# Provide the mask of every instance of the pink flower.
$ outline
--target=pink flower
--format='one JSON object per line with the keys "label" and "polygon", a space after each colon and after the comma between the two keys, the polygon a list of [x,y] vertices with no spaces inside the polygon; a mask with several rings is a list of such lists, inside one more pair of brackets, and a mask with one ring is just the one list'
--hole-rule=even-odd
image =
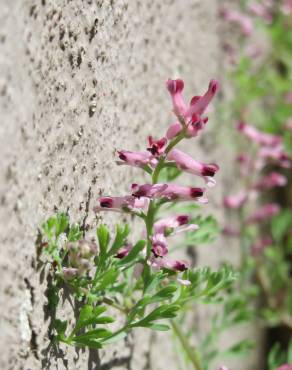
{"label": "pink flower", "polygon": [[221,366],[219,370],[228,370],[228,368],[224,366],[222,366],[222,368]]}
{"label": "pink flower", "polygon": [[291,166],[291,160],[288,155],[284,150],[282,146],[283,145],[279,145],[275,147],[262,147],[259,152],[259,156],[264,159],[268,159],[271,160],[280,166],[284,168],[290,168]]}
{"label": "pink flower", "polygon": [[154,198],[161,196],[162,192],[169,186],[166,184],[143,184],[145,185],[132,184],[132,188],[131,186],[133,196],[139,198],[141,197]]}
{"label": "pink flower", "polygon": [[119,151],[118,152],[119,158],[120,158],[122,162],[118,161],[117,163],[121,165],[121,164],[125,164],[136,167],[143,167],[146,165],[150,164],[152,165],[156,163],[157,161],[149,151],[141,152],[135,152],[123,150]]}
{"label": "pink flower", "polygon": [[207,107],[218,90],[219,86],[217,81],[211,79],[207,92],[202,96],[194,96],[191,100],[190,105],[186,104],[184,99],[182,96],[182,92],[184,85],[183,80],[171,80],[169,79],[166,83],[167,88],[171,95],[173,104],[173,110],[177,117],[179,121],[171,125],[167,132],[167,138],[171,139],[177,135],[183,128],[180,122],[184,122],[187,127],[187,137],[192,137],[196,136],[198,132],[203,128],[207,121],[207,117],[203,118],[200,116],[206,111]]}
{"label": "pink flower", "polygon": [[189,266],[187,262],[182,260],[176,260],[174,261],[167,258],[164,258],[160,259],[156,259],[151,262],[152,266],[160,268],[165,268],[174,270],[180,272],[182,272],[188,269]]}
{"label": "pink flower", "polygon": [[149,136],[148,139],[149,147],[146,149],[154,156],[158,156],[164,153],[167,143],[167,139],[168,138],[164,137],[158,140],[154,140],[152,136]]}
{"label": "pink flower", "polygon": [[283,0],[281,7],[281,10],[284,15],[288,16],[292,14],[292,0]]}
{"label": "pink flower", "polygon": [[64,267],[63,266],[62,270],[64,278],[69,280],[74,278],[74,277],[78,276],[79,272],[77,268],[73,268],[69,267],[70,268]]}
{"label": "pink flower", "polygon": [[199,199],[204,193],[205,189],[201,188],[181,186],[172,184],[146,184],[142,185],[134,184],[132,186],[132,195],[135,197],[142,197],[140,196],[151,198],[159,198],[157,197],[165,198],[169,200],[197,200],[203,203],[207,203],[205,199],[199,200]]}
{"label": "pink flower", "polygon": [[241,236],[240,235],[240,231],[229,225],[226,225],[222,230],[222,234],[226,236],[235,237]]}
{"label": "pink flower", "polygon": [[280,208],[278,204],[273,203],[269,203],[261,207],[251,215],[250,215],[246,221],[246,223],[250,224],[253,223],[258,223],[266,220],[271,218],[280,212]]}
{"label": "pink flower", "polygon": [[203,177],[205,181],[209,187],[213,187],[216,183],[213,177],[219,169],[219,166],[215,164],[204,164],[195,160],[187,154],[177,149],[173,149],[167,156],[169,160],[174,160],[178,168],[186,172],[197,175]]}
{"label": "pink flower", "polygon": [[190,117],[194,117],[194,115],[196,115],[200,117],[205,111],[213,98],[218,90],[219,89],[219,85],[217,81],[213,79],[212,79],[209,84],[207,92],[202,96],[194,96],[191,101],[190,106],[187,112],[187,116]]}
{"label": "pink flower", "polygon": [[292,370],[292,364],[286,364],[282,365],[275,370]]}
{"label": "pink flower", "polygon": [[[196,137],[198,134],[205,126],[208,121],[208,118],[206,117],[202,119],[201,118],[193,117],[194,120],[189,123],[187,127],[186,134],[186,138]],[[178,122],[174,122],[168,129],[166,135],[169,140],[173,139],[176,136],[181,132],[182,128],[181,124]]]}
{"label": "pink flower", "polygon": [[154,234],[162,234],[166,236],[174,232],[177,234],[179,232],[193,230],[198,229],[198,225],[192,224],[189,225],[190,219],[191,218],[187,215],[180,215],[176,216],[172,216],[165,218],[161,219],[158,221],[154,223]]}
{"label": "pink flower", "polygon": [[94,207],[94,212],[102,211],[106,210],[115,211],[124,211],[122,210],[128,211],[134,209],[145,209],[147,208],[149,203],[149,199],[147,198],[142,197],[139,199],[135,197],[131,196],[125,196],[123,197],[102,197],[98,199],[99,205],[99,206]]}
{"label": "pink flower", "polygon": [[166,189],[162,191],[161,196],[166,198],[169,200],[195,200],[199,201],[206,204],[207,200],[205,199],[199,199],[203,196],[205,189],[196,187],[181,186],[173,184],[168,184],[168,185]]}
{"label": "pink flower", "polygon": [[254,189],[259,190],[263,190],[272,188],[278,186],[284,186],[287,184],[287,180],[286,177],[276,172],[272,172],[266,176],[256,183],[253,187]]}
{"label": "pink flower", "polygon": [[242,33],[246,36],[250,36],[253,30],[253,24],[251,18],[245,15],[233,10],[223,10],[222,12],[221,10],[221,15],[225,20],[238,25],[241,29]]}
{"label": "pink flower", "polygon": [[248,5],[248,7],[252,14],[253,14],[261,18],[268,24],[270,24],[273,20],[273,18],[270,7],[268,5],[264,4],[254,3],[252,3]]}
{"label": "pink flower", "polygon": [[237,126],[238,130],[241,132],[247,137],[256,143],[265,146],[274,147],[282,143],[282,138],[279,136],[269,134],[262,132],[258,130],[254,127],[243,122],[239,122]]}
{"label": "pink flower", "polygon": [[182,95],[182,92],[184,88],[184,81],[180,79],[174,80],[169,79],[166,81],[166,85],[167,89],[171,95],[173,106],[173,111],[178,118],[180,119],[185,117],[188,107]]}
{"label": "pink flower", "polygon": [[247,194],[244,192],[240,192],[239,194],[225,197],[223,203],[226,208],[233,209],[237,209],[242,207],[243,205],[247,200]]}
{"label": "pink flower", "polygon": [[272,245],[273,242],[271,238],[270,237],[266,237],[264,238],[263,238],[258,241],[251,246],[251,254],[255,257],[261,255],[264,249],[269,246]]}
{"label": "pink flower", "polygon": [[114,256],[117,258],[121,259],[127,256],[132,248],[132,244],[128,244],[122,247],[118,250],[116,255]]}
{"label": "pink flower", "polygon": [[164,235],[162,234],[154,234],[154,236],[152,238],[152,247],[151,251],[152,251],[155,257],[163,257],[168,254],[168,251],[166,239]]}

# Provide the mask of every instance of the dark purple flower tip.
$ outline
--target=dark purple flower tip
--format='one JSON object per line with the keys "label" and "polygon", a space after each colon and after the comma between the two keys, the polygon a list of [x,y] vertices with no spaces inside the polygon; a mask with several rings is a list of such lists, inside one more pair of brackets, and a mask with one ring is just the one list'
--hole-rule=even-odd
{"label": "dark purple flower tip", "polygon": [[173,265],[173,269],[175,269],[177,271],[182,272],[188,269],[188,266],[186,262],[182,261],[175,261]]}
{"label": "dark purple flower tip", "polygon": [[194,105],[201,97],[202,96],[196,96],[192,97],[191,102],[190,100],[190,105]]}
{"label": "dark purple flower tip", "polygon": [[117,258],[121,259],[125,257],[129,254],[131,247],[131,245],[129,244],[125,246],[121,248],[120,248],[115,256]]}
{"label": "dark purple flower tip", "polygon": [[239,131],[245,130],[244,129],[246,125],[244,122],[240,121],[239,123],[238,121],[237,128]]}
{"label": "dark purple flower tip", "polygon": [[193,187],[195,188],[190,188],[190,193],[191,197],[195,198],[203,196],[204,191],[205,190],[201,188],[197,188]]}
{"label": "dark purple flower tip", "polygon": [[184,83],[183,80],[179,79],[175,80],[168,79],[166,83],[166,86],[168,90],[171,94],[176,94],[174,93],[180,92],[182,91],[184,87]]}
{"label": "dark purple flower tip", "polygon": [[209,90],[213,93],[211,94],[215,94],[218,90],[219,88],[219,84],[218,81],[214,80],[215,79],[212,79],[209,84]]}
{"label": "dark purple flower tip", "polygon": [[109,197],[104,197],[99,199],[100,205],[101,207],[108,208],[112,208],[113,206],[113,199]]}
{"label": "dark purple flower tip", "polygon": [[177,217],[177,221],[181,227],[181,225],[183,225],[188,224],[190,220],[190,217],[187,215],[180,215]]}
{"label": "dark purple flower tip", "polygon": [[117,151],[120,159],[124,161],[128,160],[127,159],[126,155],[120,151]]}
{"label": "dark purple flower tip", "polygon": [[202,175],[204,176],[208,176],[213,177],[218,170],[219,170],[219,166],[216,164],[207,164],[209,165],[204,165],[203,169],[202,170]]}

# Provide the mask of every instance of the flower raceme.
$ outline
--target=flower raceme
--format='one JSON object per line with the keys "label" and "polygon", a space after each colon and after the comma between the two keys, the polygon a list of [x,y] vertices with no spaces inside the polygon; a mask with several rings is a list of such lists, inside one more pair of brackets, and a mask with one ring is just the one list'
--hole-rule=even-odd
{"label": "flower raceme", "polygon": [[[184,231],[194,231],[198,229],[198,225],[193,224],[189,215],[182,214],[170,216],[159,220],[156,216],[161,205],[166,202],[179,201],[194,201],[202,203],[209,202],[204,196],[205,188],[192,186],[188,186],[159,182],[160,171],[165,167],[174,168],[202,177],[209,188],[216,184],[214,177],[220,167],[214,163],[207,164],[194,160],[191,156],[173,147],[180,141],[187,138],[194,137],[203,129],[208,120],[204,113],[218,90],[218,82],[214,80],[210,81],[207,91],[201,96],[195,96],[191,99],[190,104],[186,103],[182,94],[185,83],[181,79],[175,80],[168,79],[166,83],[167,89],[171,96],[173,109],[178,121],[171,125],[166,134],[157,140],[149,136],[147,146],[144,151],[137,152],[126,150],[117,151],[119,159],[118,163],[140,168],[150,174],[153,180],[149,183],[140,184],[134,183],[131,187],[131,194],[123,196],[103,196],[98,199],[98,204],[94,209],[95,213],[104,210],[110,211],[127,212],[139,216],[145,221],[147,245],[144,252],[145,262],[153,268],[166,268],[181,272],[188,268],[187,262],[178,260],[174,261],[168,259],[169,249],[167,243],[168,237]],[[132,244],[126,243],[116,254],[116,258],[122,259],[128,255],[132,248]],[[185,280],[182,284],[188,284]]]}
{"label": "flower raceme", "polygon": [[202,117],[202,115],[206,110],[209,104],[215,95],[219,88],[219,83],[215,80],[211,80],[207,92],[202,96],[193,96],[189,105],[186,103],[182,95],[184,84],[182,80],[169,80],[166,81],[166,86],[171,96],[173,105],[173,111],[179,121],[172,124],[169,128],[166,135],[169,140],[173,139],[176,136],[186,127],[186,133],[185,137],[188,138],[197,136],[198,132],[203,129],[208,120],[208,117]]}

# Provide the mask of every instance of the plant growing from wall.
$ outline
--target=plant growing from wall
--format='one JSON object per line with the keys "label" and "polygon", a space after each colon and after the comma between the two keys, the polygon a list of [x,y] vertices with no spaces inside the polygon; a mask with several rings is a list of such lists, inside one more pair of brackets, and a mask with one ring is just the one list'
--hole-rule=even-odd
{"label": "plant growing from wall", "polygon": [[[195,96],[188,105],[182,95],[184,84],[182,80],[168,80],[166,86],[172,98],[173,111],[177,119],[169,128],[165,136],[158,140],[149,136],[147,150],[140,152],[124,150],[118,151],[119,165],[127,165],[136,167],[148,174],[150,179],[148,183],[131,185],[130,194],[123,196],[103,196],[98,199],[93,212],[115,211],[128,214],[141,220],[145,227],[141,240],[133,241],[130,228],[127,224],[117,225],[115,233],[111,233],[106,225],[100,224],[96,231],[96,239],[87,238],[79,224],[71,224],[68,215],[61,213],[51,217],[42,225],[42,239],[38,246],[41,261],[49,263],[52,282],[49,292],[49,307],[57,308],[63,289],[67,290],[78,303],[79,310],[74,325],[69,325],[68,321],[55,318],[53,325],[54,341],[78,347],[101,348],[124,337],[132,330],[139,327],[161,331],[166,331],[172,328],[194,369],[199,370],[206,368],[205,363],[196,349],[190,345],[179,324],[175,319],[180,313],[192,307],[192,303],[207,303],[219,301],[234,282],[236,275],[231,266],[223,265],[216,273],[208,267],[200,268],[190,268],[188,261],[170,258],[169,240],[175,235],[182,232],[186,233],[186,239],[181,246],[208,241],[212,236],[217,223],[210,217],[203,217],[198,214],[198,204],[207,204],[206,188],[181,185],[171,182],[177,180],[183,171],[202,179],[208,187],[213,187],[215,183],[214,177],[219,168],[217,164],[207,164],[194,160],[191,156],[177,148],[178,144],[184,140],[195,138],[206,126],[208,119],[205,115],[206,108],[218,90],[218,83],[211,79],[207,92],[202,96]],[[123,315],[123,325],[117,324],[115,310]],[[182,207],[184,212],[179,211]]]}

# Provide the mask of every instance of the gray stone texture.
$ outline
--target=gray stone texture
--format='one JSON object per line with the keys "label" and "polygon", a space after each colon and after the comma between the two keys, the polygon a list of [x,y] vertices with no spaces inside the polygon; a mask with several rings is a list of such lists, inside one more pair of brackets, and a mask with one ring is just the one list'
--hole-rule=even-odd
{"label": "gray stone texture", "polygon": [[[121,148],[135,150],[144,148],[147,135],[161,136],[173,119],[169,97],[163,84],[167,77],[182,77],[186,82],[186,94],[203,93],[212,77],[222,77],[222,65],[219,45],[220,35],[217,20],[217,0],[1,0],[0,5],[0,110],[1,114],[0,137],[0,198],[1,202],[0,217],[1,252],[0,267],[1,306],[0,323],[0,370],[69,369],[119,369],[146,370],[179,369],[175,358],[172,341],[167,334],[155,335],[139,329],[125,341],[100,352],[76,350],[62,346],[58,353],[50,348],[48,334],[49,319],[45,311],[47,279],[37,272],[35,246],[38,225],[57,209],[67,210],[74,221],[84,220],[92,231],[102,217],[95,217],[92,209],[99,194],[122,194],[127,192],[132,181],[143,181],[139,170],[115,166],[115,150]],[[210,122],[201,139],[188,142],[188,151],[202,160],[217,161],[222,168],[217,187],[212,192],[207,212],[215,212],[222,223],[224,215],[220,207],[222,197],[230,183],[231,163],[227,142],[220,132],[223,122],[212,112]],[[219,243],[199,249],[199,263],[216,267],[223,257],[237,258],[236,246]],[[203,308],[198,321],[199,339],[208,323],[208,311]],[[107,214],[102,216],[106,223],[113,225],[118,216]],[[62,315],[68,316],[71,308],[64,303]],[[244,367],[234,366],[236,370],[249,368],[247,362]]]}

